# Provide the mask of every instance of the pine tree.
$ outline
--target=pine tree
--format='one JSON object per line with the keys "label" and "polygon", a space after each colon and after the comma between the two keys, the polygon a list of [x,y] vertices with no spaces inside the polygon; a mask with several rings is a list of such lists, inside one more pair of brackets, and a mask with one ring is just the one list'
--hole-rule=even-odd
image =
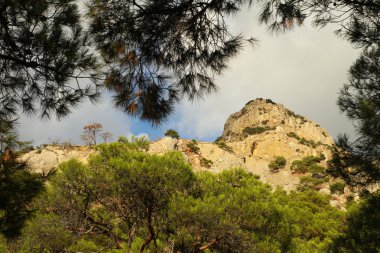
{"label": "pine tree", "polygon": [[380,43],[380,0],[365,1],[357,0],[266,0],[264,1],[257,1],[262,3],[263,7],[260,17],[261,22],[269,25],[270,30],[275,31],[286,31],[293,28],[298,25],[302,24],[306,18],[312,18],[314,26],[323,27],[328,24],[334,23],[340,25],[340,29],[335,32],[340,35],[356,46],[363,47],[368,47]]}
{"label": "pine tree", "polygon": [[330,23],[335,23],[341,26],[336,32],[355,46],[363,48],[362,54],[350,69],[348,83],[341,89],[338,101],[339,109],[346,114],[348,118],[354,121],[358,137],[355,141],[350,141],[348,136],[342,134],[338,139],[329,171],[333,176],[342,177],[348,183],[355,186],[364,186],[380,181],[380,169],[379,165],[380,151],[380,134],[379,130],[380,122],[380,6],[380,0],[369,1],[351,0],[324,0],[320,1],[310,0],[295,1],[291,0],[269,0],[263,2],[263,8],[260,18],[261,22],[269,25],[270,29],[274,31],[285,31],[291,29],[298,24],[302,24],[307,17],[313,18],[314,25],[322,27]]}
{"label": "pine tree", "polygon": [[9,119],[16,115],[19,110],[28,113],[40,112],[41,117],[49,117],[54,114],[59,118],[66,115],[75,107],[86,98],[95,101],[99,95],[98,86],[94,83],[88,85],[80,81],[83,77],[96,78],[97,59],[90,51],[90,40],[83,30],[76,2],[72,0],[0,0],[0,119]]}
{"label": "pine tree", "polygon": [[349,82],[341,89],[338,104],[342,112],[346,113],[349,119],[354,120],[358,137],[355,141],[350,141],[347,135],[342,135],[338,140],[338,146],[335,150],[333,158],[330,164],[330,172],[334,175],[344,178],[349,184],[357,186],[365,186],[371,184],[380,182],[380,168],[379,164],[380,152],[380,46],[370,48],[366,49],[351,68]]}
{"label": "pine tree", "polygon": [[0,145],[1,149],[0,156],[0,234],[10,238],[18,236],[26,220],[31,216],[32,212],[29,205],[34,198],[43,190],[43,178],[39,175],[31,173],[25,163],[18,160],[16,154],[11,150],[15,147],[23,143],[17,141],[17,136],[13,129],[14,125],[7,122],[0,121]]}
{"label": "pine tree", "polygon": [[89,13],[91,24],[90,32],[94,37],[97,48],[107,64],[107,76],[105,84],[108,89],[114,92],[115,105],[123,111],[146,120],[150,120],[153,124],[159,124],[170,115],[176,103],[183,98],[195,99],[214,92],[217,88],[214,82],[214,77],[226,69],[228,60],[239,52],[243,43],[243,37],[230,34],[225,18],[236,12],[245,5],[250,4],[252,0],[186,0],[182,1],[164,0],[133,1],[129,0],[106,1],[90,0],[89,5]]}

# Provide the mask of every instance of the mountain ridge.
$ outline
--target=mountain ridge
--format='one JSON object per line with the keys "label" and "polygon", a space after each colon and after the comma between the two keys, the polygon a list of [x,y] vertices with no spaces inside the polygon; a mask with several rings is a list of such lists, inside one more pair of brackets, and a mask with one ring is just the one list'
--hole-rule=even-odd
{"label": "mountain ridge", "polygon": [[[325,157],[317,164],[322,167],[326,167],[328,160],[331,156],[331,147],[335,143],[327,131],[312,121],[291,111],[280,104],[275,103],[271,100],[258,98],[249,102],[239,111],[231,115],[225,123],[223,134],[214,143],[165,137],[151,143],[148,152],[154,154],[158,154],[176,150],[183,153],[186,159],[196,171],[208,171],[216,173],[229,168],[240,167],[259,176],[261,180],[275,187],[280,187],[288,191],[296,190],[305,174],[294,172],[291,168],[293,163],[307,157]],[[56,166],[61,162],[74,158],[85,161],[96,152],[86,147],[78,147],[73,149],[48,146],[42,150],[34,151],[24,155],[21,159],[29,163],[32,168],[38,172],[45,172]],[[269,168],[269,164],[278,157],[283,157],[286,162],[283,168],[275,171]],[[330,195],[329,185],[333,179],[329,179],[319,185],[319,191]],[[339,206],[343,205],[344,199],[337,196],[335,205]]]}

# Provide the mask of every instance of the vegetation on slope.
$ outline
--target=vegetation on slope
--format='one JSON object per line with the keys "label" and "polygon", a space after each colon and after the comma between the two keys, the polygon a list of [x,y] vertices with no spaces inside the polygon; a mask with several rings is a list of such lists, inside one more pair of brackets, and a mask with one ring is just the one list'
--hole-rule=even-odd
{"label": "vegetation on slope", "polygon": [[144,142],[121,142],[97,145],[99,154],[91,158],[87,165],[74,160],[61,164],[58,173],[51,178],[46,190],[33,205],[37,211],[32,219],[27,223],[19,240],[1,244],[3,252],[162,252],[199,252],[203,251],[214,252],[327,252],[334,249],[338,252],[345,247],[345,242],[355,235],[343,232],[352,230],[345,223],[345,213],[329,205],[328,195],[322,195],[310,188],[288,194],[281,190],[272,191],[271,187],[259,181],[257,177],[241,169],[231,169],[218,174],[194,172],[180,153],[172,152],[161,155],[152,155],[142,151],[145,147]]}

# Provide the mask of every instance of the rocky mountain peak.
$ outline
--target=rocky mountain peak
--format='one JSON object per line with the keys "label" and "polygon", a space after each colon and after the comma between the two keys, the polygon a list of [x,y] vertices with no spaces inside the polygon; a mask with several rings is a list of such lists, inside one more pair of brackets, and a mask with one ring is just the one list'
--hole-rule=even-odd
{"label": "rocky mountain peak", "polygon": [[276,103],[269,99],[264,99],[258,98],[247,103],[240,111],[233,114],[229,117],[224,126],[223,139],[227,141],[237,141],[242,140],[251,135],[261,134],[265,134],[268,132],[281,132],[299,139],[319,144],[332,145],[334,141],[325,130],[315,123],[303,116],[297,114],[281,105]]}
{"label": "rocky mountain peak", "polygon": [[[268,99],[256,99],[249,102],[238,112],[231,115],[225,123],[223,135],[213,143],[166,137],[150,143],[149,153],[159,154],[175,150],[181,152],[195,170],[205,170],[216,173],[226,169],[239,167],[258,175],[261,180],[275,187],[281,187],[288,191],[297,189],[300,184],[300,179],[308,175],[311,180],[312,176],[321,177],[321,174],[303,173],[292,170],[291,165],[305,158],[320,157],[317,168],[327,168],[327,162],[331,157],[331,146],[335,143],[328,132],[312,121],[291,111],[283,106]],[[48,146],[42,149],[36,150],[24,155],[21,159],[29,164],[34,171],[42,173],[48,171],[63,161],[73,158],[86,162],[95,151],[85,147],[73,147],[69,149]],[[329,193],[329,185],[332,181],[325,175],[326,179],[317,186],[322,192]],[[278,170],[272,170],[270,164],[279,157],[283,160],[283,167]],[[337,198],[338,206],[344,202],[344,198]]]}

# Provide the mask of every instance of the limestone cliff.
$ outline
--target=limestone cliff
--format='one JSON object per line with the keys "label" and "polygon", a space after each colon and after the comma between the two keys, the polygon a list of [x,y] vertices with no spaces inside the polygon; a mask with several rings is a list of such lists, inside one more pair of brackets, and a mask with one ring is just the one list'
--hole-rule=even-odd
{"label": "limestone cliff", "polygon": [[228,141],[242,140],[248,136],[250,132],[260,131],[275,131],[278,133],[294,133],[301,138],[323,144],[329,145],[333,145],[333,139],[328,135],[327,131],[321,128],[320,126],[304,117],[296,114],[282,105],[274,102],[268,99],[257,99],[249,102],[238,112],[231,115],[227,120],[224,127],[223,138]]}
{"label": "limestone cliff", "polygon": [[73,159],[77,159],[82,162],[86,162],[91,154],[96,153],[91,148],[83,146],[72,146],[68,147],[56,146],[45,146],[45,147],[35,150],[23,155],[20,160],[26,162],[31,167],[34,172],[39,173],[46,173],[55,168],[61,163],[68,160]]}
{"label": "limestone cliff", "polygon": [[[330,149],[334,142],[330,135],[322,128],[314,122],[287,109],[282,105],[263,99],[256,99],[248,103],[238,112],[231,115],[225,123],[223,135],[215,143],[199,142],[182,139],[173,139],[169,137],[165,137],[150,144],[149,153],[162,153],[174,150],[182,152],[187,160],[195,170],[207,170],[213,172],[218,172],[229,168],[240,167],[260,176],[261,180],[275,186],[281,187],[288,191],[296,189],[302,175],[292,172],[290,166],[294,160],[299,160],[308,155],[319,156],[323,154],[326,159],[320,163],[324,166],[331,155]],[[54,167],[61,162],[75,157],[85,162],[94,151],[80,146],[70,150],[54,147],[46,147],[45,149],[34,151],[23,156],[23,160],[28,162],[36,171],[43,172]],[[283,156],[286,160],[286,167],[275,172],[269,169],[268,164],[277,156]],[[320,187],[321,192],[329,193],[328,181]],[[342,202],[338,197],[337,202]]]}
{"label": "limestone cliff", "polygon": [[[155,153],[171,150],[178,150],[183,152],[189,161],[196,170],[207,170],[216,172],[233,167],[242,167],[260,176],[263,181],[275,186],[279,186],[287,190],[294,190],[299,182],[300,175],[291,172],[290,166],[293,161],[301,159],[306,156],[311,155],[317,156],[322,154],[327,158],[321,163],[326,166],[326,161],[331,157],[330,148],[334,141],[326,130],[302,116],[296,114],[281,105],[268,100],[256,99],[246,104],[244,108],[230,116],[225,125],[223,134],[217,143],[198,142],[199,152],[191,152],[187,146],[190,140],[176,140],[167,137],[151,144],[150,152]],[[283,156],[287,162],[285,168],[275,173],[268,168],[269,163],[277,156]]]}
{"label": "limestone cliff", "polygon": [[[315,123],[305,117],[298,115],[286,108],[282,105],[266,99],[256,99],[248,103],[238,112],[231,115],[225,124],[222,139],[232,147],[235,153],[244,158],[247,169],[261,176],[262,180],[276,186],[281,186],[288,190],[294,189],[295,185],[299,182],[299,175],[292,174],[289,168],[292,161],[311,155],[317,156],[322,153],[327,159],[331,157],[330,147],[334,142],[330,135],[325,130]],[[273,174],[268,168],[268,164],[275,156],[283,156],[287,162],[285,169]]]}

